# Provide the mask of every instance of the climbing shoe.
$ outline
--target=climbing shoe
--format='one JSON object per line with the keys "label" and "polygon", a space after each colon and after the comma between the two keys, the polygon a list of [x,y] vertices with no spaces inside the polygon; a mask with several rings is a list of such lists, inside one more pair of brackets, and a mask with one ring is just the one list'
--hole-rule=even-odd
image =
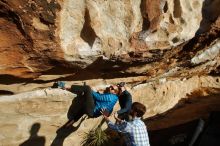
{"label": "climbing shoe", "polygon": [[65,82],[61,81],[57,81],[59,82],[55,82],[52,86],[51,88],[59,88],[64,89],[65,87]]}

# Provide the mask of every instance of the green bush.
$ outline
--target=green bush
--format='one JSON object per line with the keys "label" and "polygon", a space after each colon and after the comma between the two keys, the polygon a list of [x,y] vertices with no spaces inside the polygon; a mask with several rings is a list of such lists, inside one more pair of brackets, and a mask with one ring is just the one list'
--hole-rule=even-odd
{"label": "green bush", "polygon": [[89,132],[86,132],[84,133],[82,143],[81,141],[82,146],[104,146],[105,144],[109,139],[108,135],[105,133],[106,132],[102,130],[100,126],[99,126],[96,128],[91,129]]}

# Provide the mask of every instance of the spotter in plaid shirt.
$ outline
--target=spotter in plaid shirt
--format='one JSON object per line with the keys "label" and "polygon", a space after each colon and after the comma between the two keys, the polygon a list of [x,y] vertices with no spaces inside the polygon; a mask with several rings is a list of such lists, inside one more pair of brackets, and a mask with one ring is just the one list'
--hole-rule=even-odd
{"label": "spotter in plaid shirt", "polygon": [[108,124],[109,128],[113,130],[117,131],[124,134],[125,138],[125,139],[127,146],[150,146],[149,141],[147,130],[145,125],[143,121],[139,120],[141,119],[136,117],[131,121],[130,122],[124,121],[122,123],[118,124],[113,124],[113,123],[109,121]]}
{"label": "spotter in plaid shirt", "polygon": [[141,118],[144,114],[146,111],[146,107],[142,104],[138,102],[134,102],[132,105],[130,113],[129,113],[132,118],[132,120],[128,121],[123,120],[123,121],[120,119],[115,115],[116,122],[116,124],[113,123],[109,120],[108,115],[104,109],[101,112],[108,125],[109,128],[118,132],[122,133],[125,137],[125,141],[127,145],[128,146],[150,146],[149,141],[149,139],[147,129],[145,124],[141,119]]}

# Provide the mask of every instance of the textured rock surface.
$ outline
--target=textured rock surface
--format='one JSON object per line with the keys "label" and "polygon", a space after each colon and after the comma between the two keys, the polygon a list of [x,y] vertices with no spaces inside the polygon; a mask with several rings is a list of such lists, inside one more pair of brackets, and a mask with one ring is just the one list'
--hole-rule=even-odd
{"label": "textured rock surface", "polygon": [[[0,75],[10,75],[25,78],[35,78],[53,68],[60,71],[61,67],[65,67],[65,73],[76,73],[81,69],[93,67],[94,64],[99,63],[98,71],[102,74],[108,74],[107,69],[111,70],[114,65],[117,65],[117,71],[124,75],[128,76],[127,67],[131,67],[136,66],[141,63],[150,63],[160,60],[163,56],[166,50],[176,50],[172,46],[176,46],[193,38],[196,33],[208,32],[211,28],[211,24],[215,22],[220,13],[218,8],[219,0],[207,0],[203,1],[197,0],[190,1],[170,0],[165,1],[136,0],[109,1],[97,0],[71,0],[61,1],[55,0],[51,1],[41,0],[42,1],[28,0],[8,1],[0,0],[1,11],[0,22],[1,25],[0,30],[1,38],[0,43],[1,55],[0,64],[1,62]],[[137,74],[147,74],[144,72],[137,72]]]}
{"label": "textured rock surface", "polygon": [[46,70],[51,68],[52,61],[61,58],[63,58],[62,51],[56,47],[58,47],[56,42],[59,38],[55,36],[55,25],[56,11],[61,8],[56,2],[38,1],[24,0],[26,1],[5,1],[1,0],[0,3],[1,10],[0,11],[1,15],[0,20],[1,25],[0,32],[1,37],[0,42],[1,58],[0,62],[1,62],[0,74],[6,74],[13,75],[26,78],[36,77],[39,73],[38,72]]}
{"label": "textured rock surface", "polygon": [[188,0],[183,1],[179,0],[167,0],[160,1],[156,0],[154,1],[147,0],[145,1],[143,0],[142,3],[143,28],[137,37],[133,37],[132,44],[133,47],[141,48],[143,47],[150,49],[170,49],[170,47],[175,46],[189,40],[195,36],[201,33],[207,32],[210,28],[210,27],[213,22],[220,14],[219,9],[215,6],[219,5],[219,1],[217,0],[212,1],[210,0],[201,1],[199,0],[188,1]]}
{"label": "textured rock surface", "polygon": [[[85,83],[96,88],[102,88],[107,85],[125,81],[133,96],[134,101],[142,102],[147,106],[148,110],[145,116],[149,129],[159,129],[183,123],[199,117],[207,116],[208,112],[212,110],[220,110],[219,92],[220,58],[220,17],[219,0],[119,0],[10,0],[0,0],[0,110],[0,145],[9,146],[18,145],[30,138],[30,132],[36,132],[36,127],[40,125],[39,136],[44,136],[46,144],[57,143],[61,145],[80,145],[82,132],[86,132],[100,122],[101,118],[84,120],[78,129],[74,128],[69,131],[55,131],[67,121],[66,115],[74,95],[61,90],[40,90],[51,86],[54,81],[63,80],[70,84],[81,84]],[[118,104],[115,109],[119,108]]]}
{"label": "textured rock surface", "polygon": [[[40,140],[30,138],[31,134],[37,132],[38,136],[43,136],[45,141],[45,145],[49,146],[52,144],[59,145],[63,144],[69,146],[67,145],[79,146],[81,137],[84,132],[89,130],[98,124],[102,120],[98,118],[94,120],[88,119],[82,123],[80,123],[80,120],[75,124],[76,128],[70,128],[69,131],[61,131],[56,134],[57,129],[67,122],[67,112],[75,96],[72,93],[60,90],[61,89],[48,89],[46,90],[39,90],[31,92],[23,93],[8,97],[1,97],[0,100],[1,109],[0,110],[1,115],[0,122],[1,131],[0,134],[0,144],[6,146],[17,146],[28,140],[30,145],[36,145]],[[34,125],[40,124],[39,133]],[[80,129],[76,129],[78,124],[81,124]],[[95,124],[90,124],[92,120]],[[70,136],[68,135],[73,134]]]}
{"label": "textured rock surface", "polygon": [[[0,99],[0,115],[1,113],[0,122],[1,129],[0,136],[0,144],[6,146],[15,146],[20,144],[29,139],[30,134],[29,131],[34,124],[39,123],[40,125],[40,129],[37,135],[45,137],[46,145],[54,144],[58,145],[62,144],[68,146],[68,145],[79,146],[82,138],[82,134],[96,126],[101,122],[101,118],[91,119],[87,119],[80,123],[80,120],[73,125],[77,127],[78,123],[82,124],[77,128],[56,132],[67,120],[67,112],[74,97],[72,93],[58,89],[47,89],[45,90],[38,90],[19,94],[11,96],[2,96]],[[137,85],[128,89],[132,93],[134,101],[138,101],[143,103],[147,106],[148,110],[144,117],[145,118],[162,114],[174,108],[176,108],[170,116],[159,118],[154,122],[146,122],[149,123],[149,130],[163,128],[175,125],[206,115],[208,110],[214,110],[219,109],[220,105],[219,92],[217,98],[206,98],[204,102],[199,102],[199,99],[194,100],[195,92],[199,90],[204,91],[199,93],[196,97],[202,98],[212,94],[211,90],[201,90],[204,89],[220,89],[219,77],[202,76],[204,77],[195,76],[188,79],[180,79],[176,78],[170,79],[163,79]],[[188,106],[184,107],[185,103],[180,103],[181,99],[188,99],[192,101],[190,110],[184,119],[179,117],[175,121],[170,119],[181,113],[187,112]],[[166,123],[160,124],[160,121],[164,121],[165,119]],[[119,109],[119,105],[116,105],[115,110]],[[106,128],[105,123],[102,128]]]}

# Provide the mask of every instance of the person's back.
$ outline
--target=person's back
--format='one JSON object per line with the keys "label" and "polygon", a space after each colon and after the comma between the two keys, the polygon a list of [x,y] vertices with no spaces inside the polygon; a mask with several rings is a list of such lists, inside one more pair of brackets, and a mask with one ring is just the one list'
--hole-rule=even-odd
{"label": "person's back", "polygon": [[116,131],[124,134],[125,140],[127,146],[150,146],[149,141],[149,139],[147,129],[145,124],[141,119],[141,118],[144,114],[146,112],[146,108],[143,104],[136,102],[135,101],[132,105],[131,110],[129,114],[131,115],[132,119],[128,121],[117,119],[119,118],[115,117],[118,122],[120,123],[115,124],[109,120],[108,116],[107,115],[103,109],[102,113],[107,123],[109,128]]}
{"label": "person's back", "polygon": [[145,123],[139,118],[135,117],[137,118],[135,118],[131,121],[127,123],[127,126],[128,134],[125,136],[127,143],[131,143],[128,145],[135,146],[149,146],[149,140],[147,131]]}
{"label": "person's back", "polygon": [[103,109],[106,109],[110,114],[113,110],[114,106],[118,100],[118,96],[115,94],[113,93],[115,92],[110,93],[112,92],[108,93],[103,93],[101,94],[93,91],[92,93],[95,101],[94,116],[95,117],[97,117],[101,115],[101,112],[99,112]]}

